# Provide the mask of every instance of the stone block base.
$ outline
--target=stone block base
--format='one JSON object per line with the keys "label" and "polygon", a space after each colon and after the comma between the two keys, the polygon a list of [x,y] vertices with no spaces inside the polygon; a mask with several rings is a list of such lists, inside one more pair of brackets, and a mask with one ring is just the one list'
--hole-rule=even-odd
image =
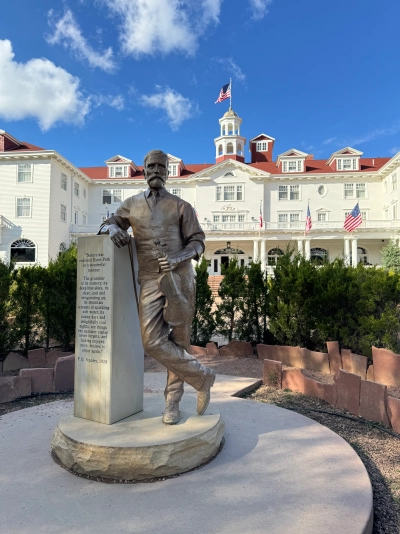
{"label": "stone block base", "polygon": [[61,417],[53,434],[51,442],[52,449],[61,464],[71,469],[78,474],[121,480],[143,480],[174,475],[186,472],[205,463],[217,454],[224,434],[224,421],[217,410],[210,406],[204,416],[197,416],[195,398],[184,398],[180,404],[182,418],[178,425],[166,425],[162,423],[162,414],[164,407],[163,394],[145,394],[145,403],[143,411],[113,424],[109,425],[83,419],[70,415]]}

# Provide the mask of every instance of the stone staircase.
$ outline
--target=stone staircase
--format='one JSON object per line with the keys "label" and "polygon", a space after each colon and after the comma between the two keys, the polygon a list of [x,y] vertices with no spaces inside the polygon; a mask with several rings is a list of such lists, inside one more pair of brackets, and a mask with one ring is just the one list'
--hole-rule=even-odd
{"label": "stone staircase", "polygon": [[212,292],[212,295],[214,299],[218,298],[218,290],[224,276],[220,275],[218,276],[209,276],[208,279],[208,284]]}

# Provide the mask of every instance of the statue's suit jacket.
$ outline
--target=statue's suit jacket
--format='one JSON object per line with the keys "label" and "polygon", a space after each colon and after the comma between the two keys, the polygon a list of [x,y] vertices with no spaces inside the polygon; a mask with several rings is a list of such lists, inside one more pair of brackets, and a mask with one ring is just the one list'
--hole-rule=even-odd
{"label": "statue's suit jacket", "polygon": [[125,230],[132,226],[138,256],[139,272],[160,273],[157,249],[154,242],[158,240],[164,252],[169,256],[174,256],[186,247],[190,243],[195,249],[199,257],[204,250],[205,235],[200,225],[195,211],[189,203],[161,188],[159,193],[160,197],[156,205],[151,209],[147,200],[150,190],[126,199],[112,216],[102,224],[116,224]]}

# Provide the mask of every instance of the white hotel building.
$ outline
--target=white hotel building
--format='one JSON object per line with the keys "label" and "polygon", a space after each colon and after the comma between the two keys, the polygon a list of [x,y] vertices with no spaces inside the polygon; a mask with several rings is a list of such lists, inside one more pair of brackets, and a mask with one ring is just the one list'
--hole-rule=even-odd
{"label": "white hotel building", "polygon": [[[306,257],[343,257],[354,265],[360,262],[380,265],[382,248],[390,239],[400,239],[400,189],[398,185],[400,153],[391,158],[364,158],[362,153],[350,147],[335,152],[326,160],[315,160],[312,155],[292,148],[273,159],[274,138],[262,133],[249,140],[250,161],[245,162],[246,139],[241,135],[242,119],[230,109],[220,120],[219,136],[215,139],[216,159],[214,164],[186,164],[178,157],[170,155],[168,189],[194,206],[206,235],[206,257],[210,263],[210,275],[219,275],[223,264],[236,255],[244,265],[253,259],[260,259],[265,269],[271,270],[277,256],[290,243]],[[126,157],[119,155],[107,159],[103,167],[77,168],[55,151],[43,149],[17,139],[0,129],[0,258],[6,260],[13,256],[23,265],[37,262],[44,266],[80,234],[96,233],[108,210],[111,215],[123,200],[146,189],[142,168]],[[343,229],[344,219],[359,201],[363,224],[350,234]],[[305,236],[305,223],[308,202],[312,219],[312,230]],[[259,223],[260,207],[263,221],[262,229]]]}

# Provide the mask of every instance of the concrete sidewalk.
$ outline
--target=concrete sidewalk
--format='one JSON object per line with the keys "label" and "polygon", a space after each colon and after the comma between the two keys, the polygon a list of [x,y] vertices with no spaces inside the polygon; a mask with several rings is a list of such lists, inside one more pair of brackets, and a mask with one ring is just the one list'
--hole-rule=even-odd
{"label": "concrete sidewalk", "polygon": [[[205,467],[178,477],[155,483],[129,484],[104,484],[87,480],[70,474],[53,462],[50,453],[50,438],[59,416],[72,411],[72,402],[60,401],[6,414],[0,418],[0,532],[6,534],[82,534],[86,533],[111,534],[139,533],[166,534],[237,534],[359,534],[373,531],[369,522],[372,512],[372,491],[367,472],[353,449],[341,438],[328,429],[301,415],[270,405],[232,397],[233,393],[257,381],[238,377],[219,376],[213,389],[212,401],[221,413],[226,423],[225,446],[217,458]],[[166,373],[145,373],[145,396],[163,392]],[[194,390],[188,386],[186,395],[195,395]]]}

